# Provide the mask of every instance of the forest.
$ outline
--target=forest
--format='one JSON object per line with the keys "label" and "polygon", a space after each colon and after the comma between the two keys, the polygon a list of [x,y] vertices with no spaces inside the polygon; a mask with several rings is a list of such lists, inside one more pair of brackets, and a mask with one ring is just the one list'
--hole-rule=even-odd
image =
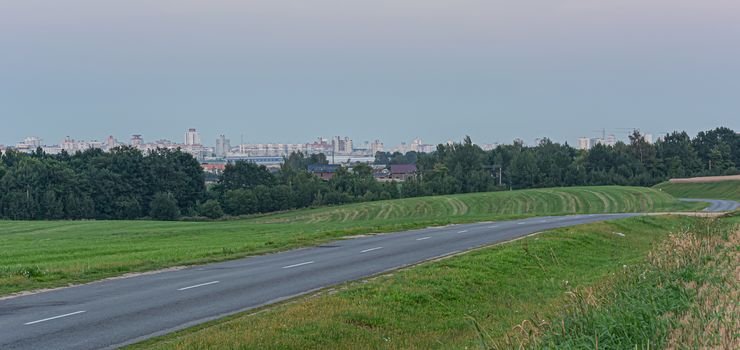
{"label": "forest", "polygon": [[417,177],[402,183],[376,181],[371,165],[359,164],[340,168],[330,181],[325,181],[307,171],[308,164],[327,164],[325,155],[292,153],[277,172],[251,163],[239,162],[228,165],[216,184],[207,187],[202,168],[196,159],[183,151],[161,149],[146,153],[130,147],[121,147],[109,152],[93,149],[73,154],[47,155],[40,149],[29,155],[5,149],[0,158],[0,218],[16,220],[99,219],[141,219],[174,220],[184,218],[220,218],[224,216],[238,216],[336,204],[420,196],[546,187],[593,185],[622,185],[651,186],[670,178],[712,175],[737,174],[740,163],[740,135],[726,127],[700,132],[692,138],[685,132],[674,132],[651,144],[637,131],[630,135],[627,143],[618,142],[615,146],[597,145],[589,150],[580,150],[544,139],[532,147],[517,142],[486,151],[475,145],[468,136],[463,142],[440,146],[432,153],[377,153],[375,165],[417,163]]}

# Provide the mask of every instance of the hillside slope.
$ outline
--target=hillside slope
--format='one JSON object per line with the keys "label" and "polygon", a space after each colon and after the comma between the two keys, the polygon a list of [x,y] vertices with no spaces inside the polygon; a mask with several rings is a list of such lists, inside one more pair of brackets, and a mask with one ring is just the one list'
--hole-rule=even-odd
{"label": "hillside slope", "polygon": [[657,185],[653,188],[669,194],[677,198],[699,198],[724,199],[740,201],[740,181],[734,180],[729,181],[714,182],[700,183],[675,183],[665,182]]}
{"label": "hillside slope", "polygon": [[423,197],[365,203],[316,209],[275,215],[257,220],[264,223],[334,223],[381,220],[381,221],[394,220],[460,218],[489,218],[499,216],[522,215],[556,215],[580,213],[645,212],[654,211],[665,211],[677,209],[689,209],[693,207],[679,204],[674,197],[664,192],[641,187],[597,186],[589,187],[551,188],[427,197]]}
{"label": "hillside slope", "polygon": [[132,272],[146,271],[176,266],[220,261],[316,244],[351,235],[404,230],[428,226],[503,219],[518,216],[587,213],[688,210],[704,206],[696,203],[681,203],[671,196],[649,188],[619,187],[582,187],[515,191],[404,199],[297,211],[242,220],[205,222],[105,221],[77,221],[37,222],[0,221],[0,289],[0,295],[25,290],[85,282]]}

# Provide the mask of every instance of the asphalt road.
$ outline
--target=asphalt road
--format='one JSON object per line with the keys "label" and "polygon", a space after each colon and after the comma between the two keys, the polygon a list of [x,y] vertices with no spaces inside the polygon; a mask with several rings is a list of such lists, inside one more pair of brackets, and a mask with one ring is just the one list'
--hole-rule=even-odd
{"label": "asphalt road", "polygon": [[246,310],[273,303],[329,286],[494,243],[510,240],[548,229],[636,216],[641,214],[593,214],[552,217],[542,217],[519,220],[456,225],[336,241],[320,246],[148,275],[104,281],[25,296],[0,300],[0,349],[98,349],[115,348]]}
{"label": "asphalt road", "polygon": [[683,198],[679,200],[690,202],[708,202],[710,205],[703,211],[716,212],[729,211],[733,211],[740,208],[740,204],[736,201],[730,200],[724,200],[702,199],[693,199]]}

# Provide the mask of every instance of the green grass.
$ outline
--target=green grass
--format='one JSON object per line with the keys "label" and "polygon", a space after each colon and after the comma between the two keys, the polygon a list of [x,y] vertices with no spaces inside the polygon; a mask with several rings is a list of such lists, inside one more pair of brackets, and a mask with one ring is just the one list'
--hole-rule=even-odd
{"label": "green grass", "polygon": [[581,349],[586,348],[622,349],[679,348],[710,349],[738,349],[740,338],[737,333],[740,316],[735,310],[740,290],[737,279],[738,245],[740,232],[733,222],[724,220],[697,220],[696,224],[672,234],[651,252],[646,262],[624,270],[592,289],[583,288],[573,291],[563,309],[557,316],[536,326],[528,327],[512,345],[534,348]]}
{"label": "green grass", "polygon": [[710,183],[672,183],[666,182],[656,185],[654,188],[661,190],[677,198],[699,198],[724,199],[740,201],[740,181],[725,181]]}
{"label": "green grass", "polygon": [[544,189],[417,198],[356,204],[336,207],[302,210],[241,220],[208,222],[102,221],[82,221],[30,222],[0,221],[0,295],[26,290],[53,287],[96,280],[131,272],[139,272],[175,266],[219,261],[315,244],[349,235],[402,230],[443,224],[483,221],[544,214],[555,214],[689,210],[703,205],[695,203],[680,203],[667,194],[647,188],[627,187],[585,187],[579,188]]}
{"label": "green grass", "polygon": [[495,339],[505,339],[515,325],[526,324],[523,320],[540,320],[548,314],[557,314],[562,308],[566,292],[585,286],[592,285],[643,262],[649,250],[673,231],[698,220],[685,217],[639,217],[554,230],[524,239],[400,271],[363,282],[350,283],[315,297],[302,298],[296,302],[271,307],[258,314],[241,314],[135,345],[133,349],[256,349],[260,348],[281,349],[378,349],[481,349],[481,334],[487,346]]}

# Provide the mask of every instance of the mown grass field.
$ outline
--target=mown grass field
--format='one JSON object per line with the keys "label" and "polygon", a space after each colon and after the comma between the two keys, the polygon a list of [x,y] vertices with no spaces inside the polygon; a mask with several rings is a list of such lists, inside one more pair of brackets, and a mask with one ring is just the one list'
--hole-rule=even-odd
{"label": "mown grass field", "polygon": [[724,199],[740,201],[740,181],[720,181],[722,182],[702,183],[672,183],[666,182],[656,185],[655,188],[672,195],[677,198],[701,198]]}
{"label": "mown grass field", "polygon": [[490,220],[545,214],[551,215],[581,213],[697,210],[702,204],[679,202],[671,196],[652,189],[631,187],[586,187],[580,188],[545,189],[416,198],[296,211],[241,220],[206,222],[103,221],[0,222],[0,295],[27,290],[60,286],[91,281],[108,277],[175,266],[219,261],[315,244],[345,236],[377,232],[388,232],[429,226]]}
{"label": "mown grass field", "polygon": [[[674,329],[685,310],[691,310],[692,291],[683,288],[682,270],[675,269],[670,276],[655,276],[649,266],[669,263],[689,246],[684,241],[667,238],[671,232],[682,232],[702,219],[683,217],[640,217],[548,231],[539,235],[407,269],[362,282],[350,283],[311,297],[301,298],[297,302],[270,307],[257,314],[242,314],[135,345],[132,349],[349,349],[479,349],[520,348],[594,348],[594,334],[601,335],[601,348],[631,348],[670,342],[672,336],[689,338],[697,334],[694,328]],[[665,292],[660,288],[659,283],[672,283]],[[622,283],[630,288],[608,289]],[[641,280],[639,274],[644,271],[651,274]],[[570,332],[559,333],[561,323]],[[669,312],[674,312],[672,319],[662,317]],[[689,273],[685,279],[700,278]],[[665,240],[678,243],[665,246]],[[606,309],[609,305],[616,305],[617,309]]]}

